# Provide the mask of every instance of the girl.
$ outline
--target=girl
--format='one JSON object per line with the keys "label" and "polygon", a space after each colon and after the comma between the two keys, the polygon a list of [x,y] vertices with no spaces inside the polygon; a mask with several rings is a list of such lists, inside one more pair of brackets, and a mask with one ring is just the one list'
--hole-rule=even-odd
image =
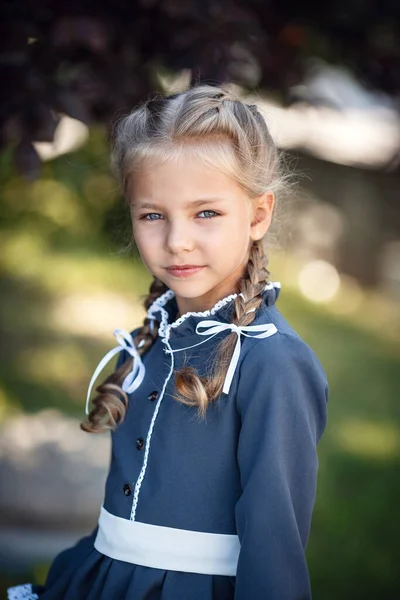
{"label": "girl", "polygon": [[147,312],[143,325],[128,333],[118,328],[114,333],[119,344],[102,359],[90,383],[87,402],[94,382],[106,363],[119,352],[116,369],[97,389],[87,421],[80,426],[87,432],[112,431],[112,457],[99,518],[95,531],[55,557],[45,587],[30,584],[9,588],[8,600],[302,600],[312,598],[305,554],[315,497],[318,462],[316,447],[326,426],[327,380],[318,358],[276,309],[280,283],[267,282],[269,275],[263,242],[275,208],[275,200],[285,183],[277,150],[258,108],[236,100],[224,88],[202,85],[179,94],[146,102],[119,123],[114,146],[114,165],[130,208],[134,238],[142,259],[154,278],[144,304]]}

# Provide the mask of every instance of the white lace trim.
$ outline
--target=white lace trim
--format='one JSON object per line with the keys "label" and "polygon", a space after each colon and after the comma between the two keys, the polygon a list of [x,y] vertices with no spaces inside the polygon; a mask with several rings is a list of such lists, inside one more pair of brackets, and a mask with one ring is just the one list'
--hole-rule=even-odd
{"label": "white lace trim", "polygon": [[151,319],[155,318],[153,315],[154,312],[161,311],[161,320],[159,328],[158,335],[163,338],[167,338],[168,315],[167,311],[163,308],[167,302],[175,296],[175,293],[171,290],[167,290],[158,298],[154,301],[148,310],[147,317]]}
{"label": "white lace trim", "polygon": [[[135,485],[130,519],[135,521],[136,512],[139,496],[140,488],[146,472],[150,447],[150,444],[155,422],[159,411],[160,405],[163,399],[168,382],[172,375],[174,370],[174,357],[171,351],[172,350],[168,342],[168,337],[164,337],[162,340],[167,346],[166,352],[171,353],[171,364],[169,373],[165,380],[161,393],[154,410],[152,418],[147,435],[145,446],[145,452],[142,467],[138,478]],[[162,314],[161,318],[160,329],[165,327],[168,322],[168,312],[162,307],[172,296],[169,290],[159,298],[160,309]]]}
{"label": "white lace trim", "polygon": [[8,600],[38,600],[39,596],[35,593],[33,593],[32,588],[32,584],[25,584],[12,587],[7,589],[8,596]]}
{"label": "white lace trim", "polygon": [[[220,300],[210,309],[200,312],[189,312],[185,313],[172,323],[168,323],[168,313],[164,310],[162,310],[162,318],[158,332],[160,337],[168,339],[171,328],[177,328],[188,318],[192,316],[199,317],[208,317],[213,315],[236,298],[239,294],[235,293],[225,297]],[[148,310],[147,317],[151,319],[154,318],[153,313],[162,309],[168,301],[174,297],[175,293],[171,290],[168,290],[154,301]],[[262,291],[262,292],[275,288],[281,288],[281,282],[271,282],[266,285]]]}

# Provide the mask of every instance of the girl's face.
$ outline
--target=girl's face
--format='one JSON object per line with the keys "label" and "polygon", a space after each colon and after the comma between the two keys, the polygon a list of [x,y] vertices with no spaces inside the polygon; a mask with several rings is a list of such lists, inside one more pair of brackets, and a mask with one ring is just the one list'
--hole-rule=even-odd
{"label": "girl's face", "polygon": [[[207,310],[222,298],[237,291],[235,285],[245,269],[252,240],[260,240],[270,225],[274,199],[273,193],[269,192],[259,197],[254,206],[239,185],[225,174],[208,166],[199,157],[183,156],[177,161],[154,166],[149,163],[133,174],[130,183],[130,206],[134,238],[143,261],[150,272],[174,291],[180,314]],[[200,268],[189,270],[171,270],[172,267],[191,265]]]}

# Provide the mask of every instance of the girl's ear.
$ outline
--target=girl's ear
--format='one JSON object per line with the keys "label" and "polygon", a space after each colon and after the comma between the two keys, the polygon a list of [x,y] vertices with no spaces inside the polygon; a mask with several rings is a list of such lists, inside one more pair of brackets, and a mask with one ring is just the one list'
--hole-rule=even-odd
{"label": "girl's ear", "polygon": [[272,216],[275,202],[275,196],[272,191],[268,191],[253,200],[253,219],[250,228],[250,236],[253,241],[260,240],[265,234],[269,228],[272,220]]}

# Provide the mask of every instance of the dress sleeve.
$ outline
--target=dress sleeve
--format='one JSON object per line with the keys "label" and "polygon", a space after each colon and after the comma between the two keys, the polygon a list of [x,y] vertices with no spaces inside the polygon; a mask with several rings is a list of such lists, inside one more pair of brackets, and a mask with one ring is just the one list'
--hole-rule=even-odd
{"label": "dress sleeve", "polygon": [[318,463],[316,446],[325,428],[327,415],[328,385],[324,370],[311,348],[299,337],[279,333],[271,338],[257,342],[243,359],[238,383],[237,404],[241,422],[237,455],[242,487],[242,493],[235,507],[236,528],[241,545],[236,576],[235,600],[311,600],[310,580],[305,555],[315,498]]}

